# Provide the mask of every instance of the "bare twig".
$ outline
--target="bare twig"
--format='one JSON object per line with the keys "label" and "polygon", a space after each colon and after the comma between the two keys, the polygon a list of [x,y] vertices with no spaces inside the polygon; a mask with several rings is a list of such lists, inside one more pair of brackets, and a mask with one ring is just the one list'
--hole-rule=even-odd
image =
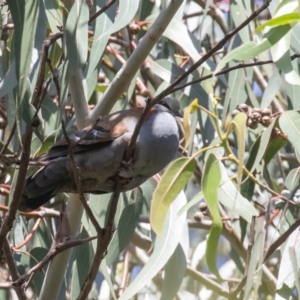
{"label": "bare twig", "polygon": [[92,287],[95,278],[98,272],[101,262],[105,255],[108,246],[113,234],[113,225],[119,197],[122,187],[122,182],[117,179],[116,185],[112,197],[109,211],[108,220],[104,230],[102,236],[98,237],[96,250],[95,254],[94,261],[91,267],[83,285],[80,293],[77,300],[85,300],[87,297]]}
{"label": "bare twig", "polygon": [[[9,268],[12,280],[13,281],[15,281],[19,279],[19,274],[14,261],[9,243],[7,239],[5,238],[3,245],[3,251]],[[27,298],[23,289],[19,286],[13,286],[14,289],[19,299],[20,300],[27,299]]]}
{"label": "bare twig", "polygon": [[38,228],[41,222],[42,218],[38,218],[35,223],[31,231],[22,242],[18,245],[14,247],[13,246],[13,251],[15,251],[21,248],[28,243],[33,236],[35,232]]}
{"label": "bare twig", "polygon": [[117,1],[115,0],[109,0],[106,5],[105,5],[98,11],[93,15],[90,18],[88,23],[90,24],[99,16],[104,12]]}
{"label": "bare twig", "polygon": [[195,280],[201,283],[202,284],[207,288],[224,297],[228,298],[229,294],[229,291],[224,287],[218,283],[211,279],[206,276],[206,274],[204,274],[191,268],[192,267],[187,267],[186,272],[186,274]]}
{"label": "bare twig", "polygon": [[[7,234],[12,228],[19,202],[22,196],[24,182],[26,177],[27,172],[27,168],[29,164],[31,142],[32,136],[32,123],[26,127],[26,129],[22,141],[23,148],[21,154],[21,159],[22,163],[20,166],[15,188],[12,200],[7,213],[1,227],[0,232],[0,249],[2,249]],[[62,37],[62,33],[58,33],[60,34],[55,35],[48,40],[44,42],[42,50],[42,56],[38,76],[35,87],[31,102],[36,109],[36,115],[41,102],[43,100],[45,89],[43,89],[44,74],[46,61],[49,47],[58,38]],[[47,82],[46,85],[47,88]]]}
{"label": "bare twig", "polygon": [[276,239],[270,246],[265,254],[263,262],[266,262],[271,255],[284,243],[294,230],[296,230],[300,225],[300,219],[298,219],[288,228],[286,232],[285,232]]}
{"label": "bare twig", "polygon": [[95,217],[84,196],[82,189],[79,172],[74,157],[74,145],[76,145],[76,143],[72,143],[69,138],[66,131],[64,122],[62,119],[62,130],[65,138],[68,144],[69,149],[69,153],[75,182],[80,199],[92,223],[96,230],[98,235],[102,234],[102,229]]}
{"label": "bare twig", "polygon": [[124,290],[125,290],[128,278],[129,271],[130,257],[130,252],[128,248],[128,246],[126,250],[125,249],[125,254],[123,267],[122,280],[119,288],[118,295],[120,297]]}
{"label": "bare twig", "polygon": [[[30,218],[42,218],[46,217],[59,218],[60,214],[57,210],[46,208],[41,208],[40,210],[36,210],[31,212],[20,212],[20,215],[23,216]],[[8,211],[9,207],[4,205],[0,205],[0,211]]]}
{"label": "bare twig", "polygon": [[251,258],[252,250],[254,244],[255,232],[255,224],[256,218],[257,217],[253,216],[252,217],[250,228],[249,240],[247,252],[246,264],[245,265],[244,276],[245,274],[245,277],[248,272],[248,270]]}
{"label": "bare twig", "polygon": [[54,257],[60,253],[68,249],[73,247],[78,246],[96,239],[96,237],[88,237],[90,238],[82,239],[75,239],[64,241],[61,243],[54,243],[53,245],[45,257],[36,265],[28,271],[23,275],[18,278],[13,284],[15,286],[21,286],[25,287],[28,286],[29,282],[37,272],[38,272]]}
{"label": "bare twig", "polygon": [[11,130],[8,138],[6,142],[1,151],[1,154],[4,154],[8,147],[8,146],[10,143],[15,133],[16,127],[16,121],[15,121],[13,126]]}
{"label": "bare twig", "polygon": [[[221,75],[226,74],[234,70],[239,69],[248,68],[246,67],[260,66],[262,65],[274,63],[275,62],[271,59],[269,60],[263,61],[259,61],[252,63],[245,63],[247,64],[240,63],[235,66],[224,69],[214,74],[210,74],[186,83],[182,85],[177,86],[172,89],[172,93],[176,91],[180,90],[188,86],[190,86],[196,83],[199,83],[208,79]],[[291,56],[291,60],[293,60],[300,57],[300,54],[295,54]]]}
{"label": "bare twig", "polygon": [[32,134],[32,130],[30,126],[28,126],[23,138],[23,150],[21,155],[21,159],[22,163],[20,166],[18,175],[15,188],[13,194],[13,198],[6,215],[1,227],[0,232],[0,249],[2,249],[3,243],[5,239],[7,234],[12,228],[19,202],[21,198],[23,189],[23,185],[26,177],[28,164],[29,164],[30,150],[31,140]]}
{"label": "bare twig", "polygon": [[185,72],[180,76],[168,87],[158,95],[151,100],[149,98],[142,114],[136,126],[133,134],[126,151],[125,160],[128,160],[132,155],[137,137],[144,121],[151,108],[156,104],[160,102],[163,98],[172,93],[173,89],[190,74],[203,64],[206,60],[223,47],[228,41],[230,39],[235,35],[255,18],[264,10],[269,6],[271,0],[268,0],[257,10],[253,13],[243,22],[233,30],[226,34],[224,38],[218,42],[218,44],[205,54],[193,65]]}
{"label": "bare twig", "polygon": [[199,67],[209,58],[216,52],[222,48],[226,43],[242,29],[247,25],[254,19],[263,11],[270,5],[271,0],[267,0],[259,9],[254,12],[243,22],[233,30],[227,33],[224,37],[224,38],[219,41],[215,47],[214,47],[200,58],[195,64],[190,67],[190,69],[185,72],[180,76],[167,88],[153,99],[153,105],[157,103],[162,99],[171,93],[173,89],[189,75]]}
{"label": "bare twig", "polygon": [[100,266],[101,262],[104,257],[113,234],[113,230],[112,229],[115,215],[120,192],[122,187],[122,183],[116,177],[116,184],[114,192],[112,198],[109,212],[108,221],[104,229],[101,228],[88,204],[87,203],[84,197],[81,185],[80,176],[74,157],[74,146],[77,144],[71,142],[66,132],[64,122],[62,124],[62,128],[64,136],[69,146],[69,153],[71,161],[74,178],[79,196],[82,203],[91,221],[97,232],[97,246],[93,264],[92,265],[84,283],[81,291],[77,299],[86,299],[91,289],[96,276]]}

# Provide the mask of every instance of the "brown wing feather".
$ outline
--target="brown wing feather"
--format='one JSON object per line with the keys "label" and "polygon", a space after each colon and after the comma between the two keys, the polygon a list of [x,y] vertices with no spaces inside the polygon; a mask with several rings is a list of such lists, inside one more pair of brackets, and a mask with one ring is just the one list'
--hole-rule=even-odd
{"label": "brown wing feather", "polygon": [[[132,109],[120,112],[119,112],[106,116],[99,120],[95,127],[89,126],[69,136],[70,141],[78,143],[74,149],[74,153],[78,153],[84,151],[88,151],[95,148],[95,147],[99,148],[106,145],[122,135],[128,131],[126,124],[125,118],[128,117],[135,116],[136,112]],[[45,161],[57,158],[63,156],[67,156],[69,153],[68,144],[66,140],[62,139],[52,146],[50,150],[46,153],[38,158],[39,161]],[[142,108],[137,110],[142,112]],[[85,139],[80,140],[83,136]]]}

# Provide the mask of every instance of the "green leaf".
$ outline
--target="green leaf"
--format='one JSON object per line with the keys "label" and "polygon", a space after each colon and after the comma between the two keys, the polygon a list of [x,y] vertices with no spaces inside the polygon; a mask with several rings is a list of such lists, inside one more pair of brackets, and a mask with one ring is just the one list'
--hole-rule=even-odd
{"label": "green leaf", "polygon": [[181,238],[182,233],[185,226],[186,218],[186,213],[178,217],[178,212],[182,206],[186,203],[186,199],[184,194],[182,191],[173,202],[170,206],[169,211],[165,219],[165,220],[161,237],[157,236],[155,240],[154,249],[153,253],[149,259],[146,264],[133,281],[120,297],[119,300],[126,300],[131,298],[147,284],[148,284],[153,277],[162,269],[169,259],[175,250]]}
{"label": "green leaf", "polygon": [[179,213],[178,213],[179,215],[185,212],[200,201],[202,198],[203,200],[203,193],[202,191],[198,193],[189,201],[188,201],[186,205],[180,209]]}
{"label": "green leaf", "polygon": [[185,141],[184,149],[187,149],[188,145],[189,146],[191,139],[191,132],[190,119],[190,115],[194,113],[197,110],[198,106],[198,100],[196,99],[194,99],[184,110],[183,125]]}
{"label": "green leaf", "polygon": [[267,21],[256,28],[255,31],[257,33],[261,31],[266,27],[268,26],[270,27],[279,26],[292,23],[293,22],[299,22],[300,20],[299,13],[295,12],[291,13],[290,13],[277,17],[273,18]]}
{"label": "green leaf", "polygon": [[[29,268],[33,267],[45,257],[48,252],[48,249],[40,247],[34,247],[30,252]],[[33,282],[32,284],[36,290],[37,295],[39,295],[40,294],[43,282],[46,272],[46,266],[44,266],[41,271],[36,274],[35,275],[33,278]]]}
{"label": "green leaf", "polygon": [[180,244],[179,243],[174,252],[167,263],[165,267],[165,273],[162,290],[161,299],[164,300],[173,300],[176,296],[177,292],[178,292],[184,276],[185,275],[186,267],[187,263],[185,253]]}
{"label": "green leaf", "polygon": [[14,54],[16,66],[16,76],[19,84],[18,89],[18,98],[17,96],[16,101],[17,108],[23,98],[26,88],[26,81],[23,79],[28,77],[30,70],[30,66],[34,41],[36,30],[36,26],[38,17],[38,13],[39,1],[33,0],[22,1],[8,0],[7,2],[11,12],[14,24]]}
{"label": "green leaf", "polygon": [[217,251],[218,241],[221,234],[223,225],[218,206],[218,193],[219,185],[221,181],[221,173],[218,160],[216,158],[213,154],[210,154],[207,159],[205,163],[203,172],[202,189],[205,200],[210,212],[212,219],[212,224],[207,241],[206,256],[207,263],[210,270],[213,273],[218,277],[220,277],[217,266],[216,262],[217,258]]}
{"label": "green leaf", "polygon": [[298,69],[296,73],[293,67],[290,54],[291,35],[291,31],[286,34],[270,49],[272,57],[278,69],[284,73],[284,77],[287,82],[293,85],[300,85],[300,77],[298,74]]}
{"label": "green leaf", "polygon": [[240,187],[243,174],[244,159],[246,134],[247,125],[246,127],[247,115],[244,113],[238,113],[234,118],[232,122],[233,128],[236,136],[238,149],[238,161],[239,159],[237,178],[238,187]]}
{"label": "green leaf", "polygon": [[138,195],[136,200],[134,204],[128,205],[125,208],[122,213],[117,226],[117,229],[109,246],[107,251],[106,260],[108,266],[117,259],[119,255],[124,249],[129,242],[135,230],[141,212],[143,201],[143,196],[140,189],[136,189]]}
{"label": "green leaf", "polygon": [[278,152],[279,150],[287,144],[287,140],[285,139],[273,137],[270,141],[268,147],[268,148],[265,154],[264,161],[265,159],[265,164],[268,165],[268,164],[271,160]]}
{"label": "green leaf", "polygon": [[284,25],[279,27],[273,28],[267,33],[265,38],[258,44],[252,41],[243,44],[239,47],[233,50],[226,55],[220,62],[214,72],[215,74],[224,68],[229,61],[234,60],[238,60],[238,61],[251,59],[258,55],[267,50],[277,43],[282,37],[288,33],[291,28],[291,25]]}
{"label": "green leaf", "polygon": [[[70,285],[71,287],[71,299],[75,299],[78,297],[79,293],[87,275],[91,265],[92,265],[94,256],[93,249],[90,245],[92,244],[90,243],[85,243],[75,248],[76,254],[76,256],[74,264],[74,268],[72,276],[72,280]],[[84,228],[83,229],[80,235],[81,240],[82,239],[87,238],[90,236]]]}
{"label": "green leaf", "polygon": [[79,0],[74,2],[67,19],[65,32],[66,46],[66,57],[69,61],[71,70],[73,73],[79,69],[82,68],[86,61],[88,52],[88,26],[89,10],[87,5],[84,0]]}
{"label": "green leaf", "polygon": [[[277,290],[281,289],[284,284],[290,288],[294,288],[295,280],[295,275],[293,271],[293,266],[292,261],[290,255],[290,248],[293,247],[297,249],[298,249],[299,245],[299,232],[296,230],[291,233],[291,234],[288,238],[286,244],[282,253],[282,257],[280,263],[278,275],[277,285],[276,286]],[[299,251],[296,251],[296,257],[292,259],[298,260],[297,261],[299,266],[300,262],[300,255]]]}
{"label": "green leaf", "polygon": [[279,69],[274,68],[273,72],[271,76],[268,81],[268,84],[264,92],[263,97],[261,103],[261,107],[267,107],[270,105],[281,86],[282,82],[282,78],[278,70]]}
{"label": "green leaf", "polygon": [[294,146],[297,156],[298,157],[300,157],[300,145],[299,141],[300,137],[300,117],[298,112],[296,111],[287,111],[282,113],[281,117],[279,119],[279,123],[281,130],[287,137],[290,143]]}
{"label": "green leaf", "polygon": [[106,85],[102,85],[98,84],[96,85],[94,90],[97,92],[99,92],[103,93],[107,90],[108,86]]}
{"label": "green leaf", "polygon": [[[62,14],[57,3],[57,1],[53,0],[44,0],[44,3],[46,11],[47,18],[51,29],[52,33],[55,34],[60,32],[60,28],[64,25],[63,24]],[[60,47],[62,47],[62,44],[60,39],[58,39],[57,42]]]}
{"label": "green leaf", "polygon": [[268,127],[267,129],[262,132],[261,136],[258,150],[253,164],[250,170],[250,173],[253,173],[254,170],[261,161],[263,158],[268,148],[270,139],[271,137],[272,131],[274,127],[276,121],[275,117],[274,119]]}
{"label": "green leaf", "polygon": [[111,276],[109,272],[108,273],[108,269],[105,258],[103,259],[100,266],[100,271],[103,275],[110,289],[110,291],[112,295],[115,300],[117,299],[114,288],[114,284],[113,284]]}
{"label": "green leaf", "polygon": [[[91,48],[90,56],[88,62],[86,73],[87,73],[86,77],[89,82],[91,76],[98,65],[101,57],[106,46],[110,35],[110,30],[113,23],[111,14],[115,12],[115,8],[111,7],[109,9],[96,18],[95,22],[93,42]],[[99,9],[105,5],[107,1],[106,0],[97,1],[97,9]]]}
{"label": "green leaf", "polygon": [[286,178],[285,183],[285,185],[289,191],[293,191],[292,192],[299,188],[300,184],[300,169],[298,168],[294,168],[296,169],[291,170]]}
{"label": "green leaf", "polygon": [[15,60],[13,60],[7,72],[2,80],[1,79],[0,86],[0,97],[4,97],[6,95],[16,87],[18,83],[16,75],[16,67]]}
{"label": "green leaf", "polygon": [[[229,75],[228,86],[224,103],[224,107],[222,117],[224,123],[227,113],[231,113],[237,106],[237,105],[241,103],[245,103],[248,97],[245,90],[245,83],[246,81],[245,74],[244,70],[240,69],[239,69],[232,71]],[[231,67],[234,64],[230,64]]]}
{"label": "green leaf", "polygon": [[55,105],[53,101],[50,97],[46,96],[43,102],[43,104],[41,108],[42,116],[45,123],[45,134],[48,135],[52,132],[56,130],[60,127],[61,116],[59,106]]}
{"label": "green leaf", "polygon": [[119,12],[115,21],[110,30],[111,34],[116,32],[120,30],[131,22],[133,18],[134,18],[139,6],[139,0],[120,0],[119,2],[119,6],[118,10]]}
{"label": "green leaf", "polygon": [[262,271],[261,269],[263,257],[263,251],[265,243],[264,244],[265,238],[265,226],[264,228],[265,219],[261,217],[257,218],[256,217],[254,230],[255,230],[254,244],[252,249],[248,268],[246,276],[245,292],[243,300],[251,299],[250,293],[252,289],[256,295],[257,294],[258,286],[262,285],[261,284],[261,276]]}
{"label": "green leaf", "polygon": [[171,204],[181,191],[184,187],[191,176],[193,172],[195,167],[195,163],[194,159],[182,157],[182,158],[177,159],[170,164],[163,175],[154,193],[152,202],[151,206],[151,210],[150,219],[152,227],[154,231],[157,235],[161,236],[165,217],[168,210]]}
{"label": "green leaf", "polygon": [[235,212],[249,223],[251,222],[252,216],[256,216],[257,212],[252,203],[250,202],[239,193],[236,187],[233,182],[229,178],[225,168],[222,163],[219,162],[219,166],[221,171],[222,176],[222,180],[220,186],[218,190],[218,197],[220,202],[226,207],[231,210]]}

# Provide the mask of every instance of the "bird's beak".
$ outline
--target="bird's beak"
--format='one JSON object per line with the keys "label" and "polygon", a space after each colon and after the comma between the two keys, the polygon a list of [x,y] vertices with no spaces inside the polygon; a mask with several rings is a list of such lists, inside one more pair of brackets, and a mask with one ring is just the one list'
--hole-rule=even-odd
{"label": "bird's beak", "polygon": [[183,118],[183,114],[178,110],[172,110],[173,114],[178,117]]}

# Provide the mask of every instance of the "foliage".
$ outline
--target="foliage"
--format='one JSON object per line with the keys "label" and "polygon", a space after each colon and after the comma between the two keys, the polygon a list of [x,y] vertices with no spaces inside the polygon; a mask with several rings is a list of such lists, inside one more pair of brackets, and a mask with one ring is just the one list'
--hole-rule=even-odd
{"label": "foliage", "polygon": [[[299,0],[264,2],[264,7],[258,11],[262,1],[229,1],[175,0],[171,1],[131,0],[109,1],[57,0],[8,0],[1,3],[0,115],[1,145],[0,207],[3,217],[0,233],[0,245],[3,250],[3,263],[1,267],[0,299],[9,299],[14,289],[20,299],[85,299],[90,298],[149,299],[296,299],[300,293],[299,270],[299,190],[300,122],[299,109],[300,77],[299,52],[300,47]],[[31,174],[38,169],[34,159],[45,152],[67,132],[92,124],[100,115],[138,105],[147,97],[153,98],[152,104],[168,94],[179,100],[184,116],[179,126],[182,138],[178,156],[166,170],[132,191],[114,195],[90,195],[88,201],[75,195],[58,195],[45,207],[30,213],[19,213],[17,208],[26,174]]]}

